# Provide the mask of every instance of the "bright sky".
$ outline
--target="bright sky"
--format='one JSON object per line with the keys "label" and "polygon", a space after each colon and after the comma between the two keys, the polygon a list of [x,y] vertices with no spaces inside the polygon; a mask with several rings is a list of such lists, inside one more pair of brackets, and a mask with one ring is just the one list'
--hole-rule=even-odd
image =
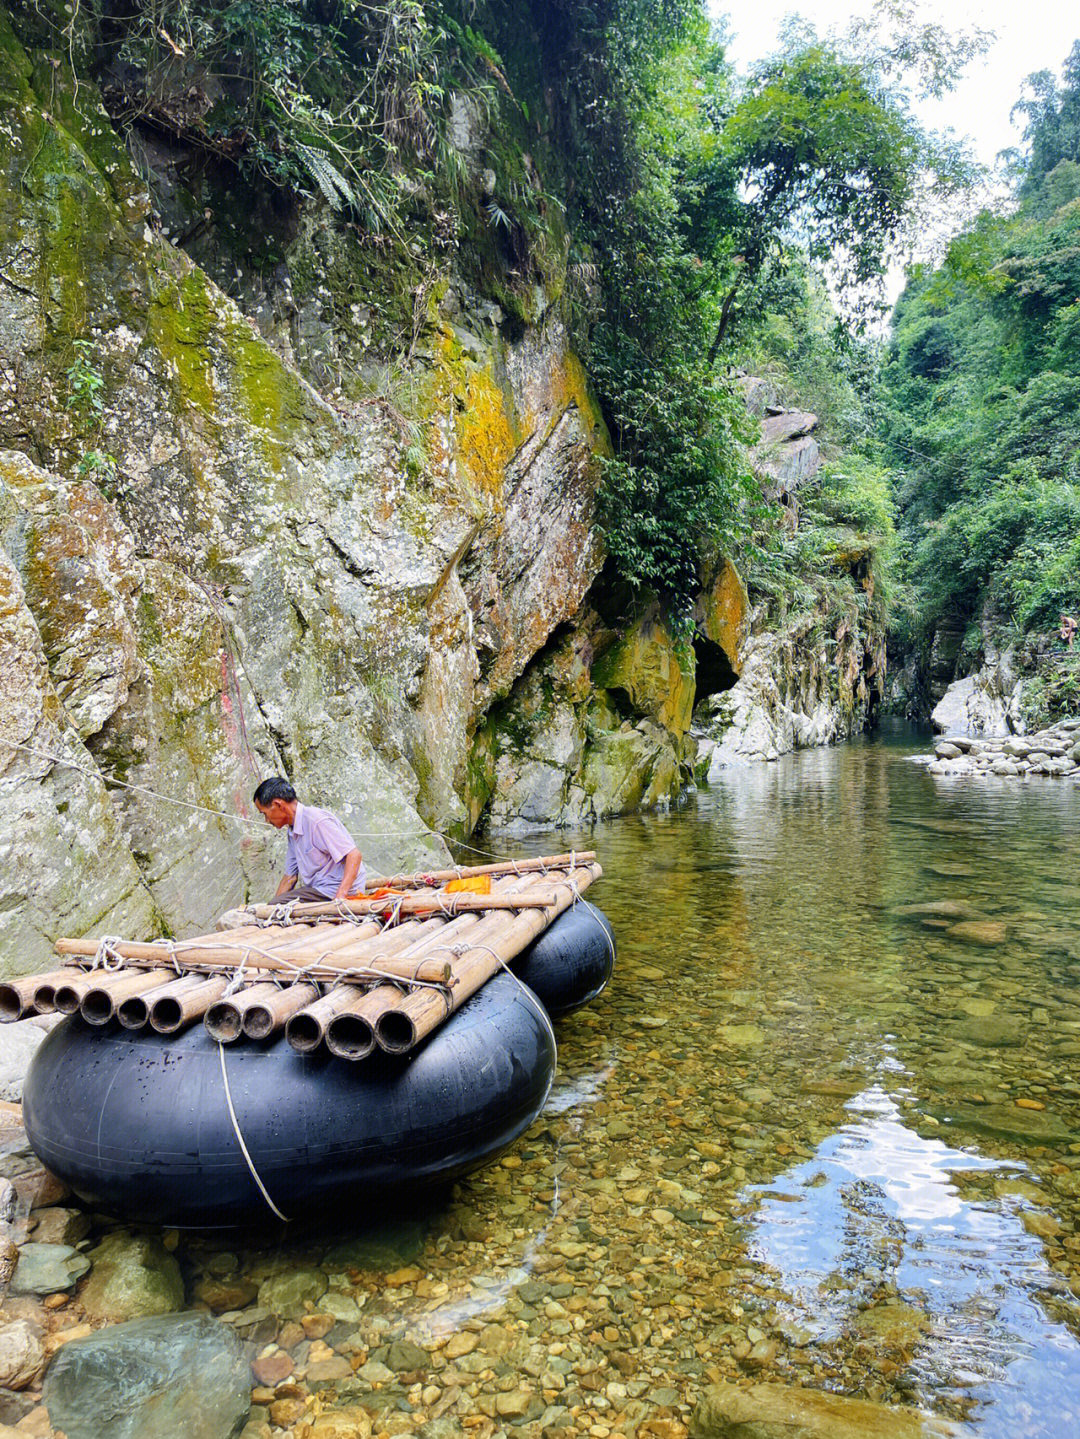
{"label": "bright sky", "polygon": [[[985,54],[971,63],[956,90],[941,100],[920,101],[916,109],[924,126],[969,137],[977,160],[992,166],[998,151],[1020,145],[1022,132],[1010,122],[1010,112],[1020,95],[1025,77],[1036,70],[1049,69],[1058,73],[1075,39],[1080,38],[1080,13],[1064,0],[951,0],[937,0],[933,6],[923,5],[922,16],[955,30],[978,28],[995,32],[997,38]],[[781,21],[793,13],[811,22],[820,33],[846,28],[851,20],[871,13],[871,0],[737,0],[707,0],[716,19],[727,17],[731,42],[727,53],[741,72],[776,48]],[[892,300],[902,288],[902,268],[893,266],[887,288]]]}
{"label": "bright sky", "polygon": [[[923,12],[954,30],[977,27],[994,31],[998,37],[986,55],[972,64],[959,88],[944,100],[923,102],[918,111],[924,123],[938,129],[950,128],[973,139],[978,159],[990,164],[999,150],[1018,144],[1021,134],[1010,124],[1009,113],[1018,98],[1024,78],[1034,70],[1049,69],[1058,72],[1074,40],[1080,37],[1080,13],[1062,0],[983,0],[978,5],[967,0],[951,0]],[[784,17],[794,12],[811,21],[821,33],[833,27],[844,28],[851,19],[870,12],[869,0],[710,0],[710,10],[718,17],[727,15],[734,42],[728,52],[740,71],[775,48],[779,26]]]}

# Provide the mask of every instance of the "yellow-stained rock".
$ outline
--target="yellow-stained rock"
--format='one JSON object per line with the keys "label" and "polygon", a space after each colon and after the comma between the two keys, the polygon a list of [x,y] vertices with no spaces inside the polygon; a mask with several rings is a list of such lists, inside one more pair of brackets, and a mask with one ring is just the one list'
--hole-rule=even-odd
{"label": "yellow-stained rock", "polygon": [[714,572],[706,577],[698,607],[697,617],[700,630],[710,640],[722,649],[735,675],[741,673],[740,651],[746,637],[749,620],[749,600],[745,585],[731,561],[725,558],[720,560]]}
{"label": "yellow-stained rock", "polygon": [[624,691],[635,709],[650,716],[661,727],[680,737],[686,734],[691,724],[695,689],[692,659],[681,660],[669,630],[654,609],[638,620],[616,644],[600,657],[593,669],[593,681],[599,689]]}

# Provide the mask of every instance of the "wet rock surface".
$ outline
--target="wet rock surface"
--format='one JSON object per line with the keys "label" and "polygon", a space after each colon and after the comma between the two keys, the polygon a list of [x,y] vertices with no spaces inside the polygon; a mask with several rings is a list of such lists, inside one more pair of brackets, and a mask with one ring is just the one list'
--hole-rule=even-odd
{"label": "wet rock surface", "polygon": [[89,1260],[69,1245],[41,1243],[29,1243],[20,1248],[18,1263],[11,1281],[12,1292],[18,1294],[48,1294],[70,1288],[91,1269]]}
{"label": "wet rock surface", "polygon": [[89,1317],[115,1323],[174,1312],[182,1307],[184,1300],[184,1284],[177,1261],[164,1247],[159,1238],[120,1231],[107,1236],[85,1256],[93,1271],[80,1293],[81,1305]]}
{"label": "wet rock surface", "polygon": [[718,1385],[707,1389],[695,1409],[690,1422],[690,1439],[931,1439],[931,1435],[944,1439],[958,1431],[952,1426],[927,1416],[888,1408],[858,1399],[780,1386],[756,1385],[746,1390],[733,1385]]}

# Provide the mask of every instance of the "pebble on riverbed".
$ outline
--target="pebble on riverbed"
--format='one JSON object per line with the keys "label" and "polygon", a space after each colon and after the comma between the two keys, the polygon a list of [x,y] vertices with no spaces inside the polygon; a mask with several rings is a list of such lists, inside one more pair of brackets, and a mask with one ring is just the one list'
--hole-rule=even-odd
{"label": "pebble on riverbed", "polygon": [[936,743],[934,757],[920,757],[931,773],[945,775],[992,775],[1000,777],[1021,777],[1029,775],[1080,779],[1080,718],[1072,718],[1031,735],[998,737],[947,736]]}

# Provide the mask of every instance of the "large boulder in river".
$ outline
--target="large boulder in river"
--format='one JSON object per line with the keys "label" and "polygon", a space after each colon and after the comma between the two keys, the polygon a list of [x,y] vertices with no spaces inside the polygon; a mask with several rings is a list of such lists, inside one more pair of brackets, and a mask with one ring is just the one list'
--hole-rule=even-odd
{"label": "large boulder in river", "polygon": [[944,733],[962,735],[1007,735],[1010,731],[1008,720],[1008,702],[1005,697],[993,694],[973,675],[949,684],[945,694],[932,711],[931,718],[935,727]]}
{"label": "large boulder in river", "polygon": [[183,1314],[138,1320],[105,1329],[65,1345],[46,1375],[43,1398],[53,1425],[71,1439],[233,1439],[244,1428],[250,1409],[250,1372],[239,1342],[230,1327],[203,1314]]}
{"label": "large boulder in river", "polygon": [[706,1388],[693,1413],[690,1426],[690,1439],[931,1439],[960,1434],[959,1428],[951,1423],[914,1410],[902,1409],[817,1391],[774,1384],[758,1384],[746,1390],[728,1382]]}

